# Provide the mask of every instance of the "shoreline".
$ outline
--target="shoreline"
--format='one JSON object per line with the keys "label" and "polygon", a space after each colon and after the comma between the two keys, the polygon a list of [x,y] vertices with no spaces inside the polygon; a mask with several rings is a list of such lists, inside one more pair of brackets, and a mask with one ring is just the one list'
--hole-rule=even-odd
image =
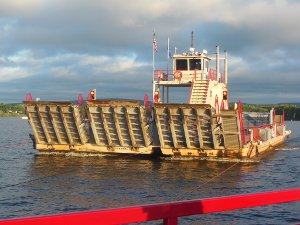
{"label": "shoreline", "polygon": [[25,114],[22,114],[8,113],[0,113],[0,117],[20,117],[20,118],[28,115]]}

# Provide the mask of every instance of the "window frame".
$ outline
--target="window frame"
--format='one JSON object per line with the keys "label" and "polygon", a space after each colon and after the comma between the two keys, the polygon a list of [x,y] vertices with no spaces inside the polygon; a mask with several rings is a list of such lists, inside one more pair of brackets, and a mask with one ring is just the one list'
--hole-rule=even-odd
{"label": "window frame", "polygon": [[[187,63],[189,63],[187,58],[181,59],[180,58],[175,60],[175,64],[176,70],[187,71],[189,67],[189,64]],[[177,62],[180,61],[185,61],[186,63],[186,68],[185,69],[179,68],[178,67],[178,63]]]}
{"label": "window frame", "polygon": [[[200,58],[190,58],[189,61],[189,70],[196,70],[194,69],[198,70],[202,70],[202,59]],[[199,66],[200,64],[200,68],[196,68],[196,63],[191,62],[194,61],[199,61],[200,62]],[[194,65],[194,68],[190,67],[193,65]]]}

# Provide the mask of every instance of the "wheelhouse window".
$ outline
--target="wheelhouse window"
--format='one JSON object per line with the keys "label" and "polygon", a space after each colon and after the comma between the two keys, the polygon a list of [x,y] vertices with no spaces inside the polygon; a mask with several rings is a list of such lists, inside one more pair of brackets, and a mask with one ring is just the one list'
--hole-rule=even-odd
{"label": "wheelhouse window", "polygon": [[198,70],[201,70],[201,59],[190,59],[189,62],[190,70],[196,70],[194,69]]}
{"label": "wheelhouse window", "polygon": [[187,70],[188,68],[187,63],[187,59],[177,59],[176,62],[176,70]]}

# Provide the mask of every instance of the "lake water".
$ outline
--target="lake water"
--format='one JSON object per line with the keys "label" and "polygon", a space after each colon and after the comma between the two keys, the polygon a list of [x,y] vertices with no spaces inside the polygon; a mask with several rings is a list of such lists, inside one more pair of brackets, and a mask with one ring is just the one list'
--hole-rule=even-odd
{"label": "lake water", "polygon": [[[190,161],[174,161],[162,159],[137,159],[131,156],[119,157],[87,157],[40,155],[33,149],[31,141],[28,135],[31,131],[27,121],[16,118],[0,118],[0,219],[39,215],[65,213],[152,203],[157,203],[204,198],[295,188],[300,188],[300,122],[287,122],[287,127],[294,132],[285,145],[269,153],[259,163],[242,163],[216,162]],[[300,223],[300,202],[289,203],[221,213],[186,217],[179,220],[180,224],[293,224]],[[232,166],[233,167],[221,175],[216,176]]]}

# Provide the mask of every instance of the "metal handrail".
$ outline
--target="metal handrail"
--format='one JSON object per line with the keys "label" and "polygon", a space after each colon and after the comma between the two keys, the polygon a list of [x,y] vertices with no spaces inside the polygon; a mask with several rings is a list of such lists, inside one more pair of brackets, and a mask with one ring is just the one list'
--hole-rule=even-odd
{"label": "metal handrail", "polygon": [[[170,70],[156,69],[155,71],[154,69],[154,78],[153,76],[154,81],[173,81],[175,80],[174,76],[174,72],[175,74],[176,70]],[[194,80],[199,79],[209,80],[209,79],[213,80],[217,80],[217,78],[215,70],[211,69],[210,69],[208,73],[204,72],[200,70],[199,71],[195,70],[194,71],[194,72],[189,74],[189,76],[193,76]],[[183,76],[187,76],[185,73],[184,69],[183,72]],[[163,79],[158,78],[162,75]],[[222,76],[221,78],[221,83],[222,81]],[[190,70],[189,72],[191,72]],[[205,77],[204,75],[205,73]]]}
{"label": "metal handrail", "polygon": [[51,224],[80,225],[103,225],[122,224],[138,222],[145,222],[155,220],[163,220],[165,225],[178,225],[178,217],[189,216],[200,214],[206,214],[253,207],[284,203],[296,201],[300,201],[300,188],[293,189],[258,193],[242,195],[229,196],[213,198],[176,202],[128,207],[76,213],[65,214],[13,219],[4,220],[0,220],[0,225],[47,225]]}

